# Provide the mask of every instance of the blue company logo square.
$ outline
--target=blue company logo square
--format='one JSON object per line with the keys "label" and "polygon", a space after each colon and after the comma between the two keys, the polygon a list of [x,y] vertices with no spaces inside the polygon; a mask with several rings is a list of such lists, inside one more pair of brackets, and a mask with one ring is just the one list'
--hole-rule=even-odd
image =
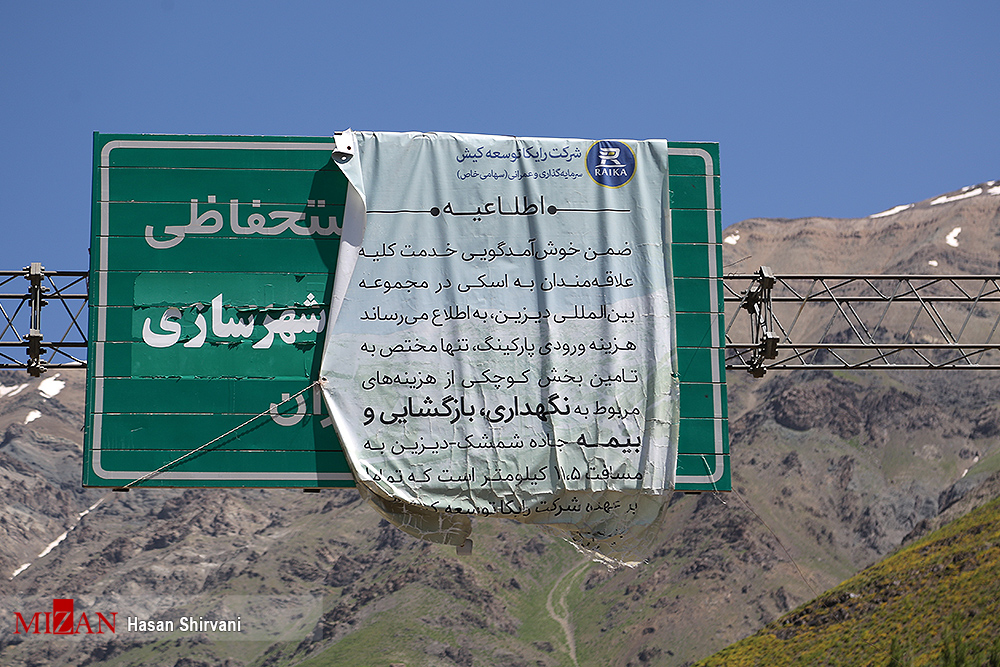
{"label": "blue company logo square", "polygon": [[631,148],[622,142],[607,140],[594,142],[588,151],[586,161],[588,173],[595,182],[605,187],[618,188],[628,183],[634,174],[636,166],[636,158]]}

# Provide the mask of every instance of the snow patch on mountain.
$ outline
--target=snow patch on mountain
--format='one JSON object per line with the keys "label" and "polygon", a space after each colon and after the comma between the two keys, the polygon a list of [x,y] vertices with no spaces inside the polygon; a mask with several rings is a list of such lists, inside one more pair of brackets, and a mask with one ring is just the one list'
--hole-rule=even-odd
{"label": "snow patch on mountain", "polygon": [[22,384],[8,386],[0,385],[0,398],[8,396],[12,397],[15,396],[25,389],[29,385],[26,383]]}
{"label": "snow patch on mountain", "polygon": [[80,521],[89,513],[98,507],[104,501],[107,496],[103,496],[87,509],[79,513],[76,519],[69,528],[46,546],[44,550],[37,555],[33,561],[24,564],[15,570],[8,580],[12,580],[27,569],[34,561],[44,557],[47,555],[66,539],[69,533],[76,528]]}
{"label": "snow patch on mountain", "polygon": [[900,205],[879,213],[874,214],[869,216],[869,218],[879,218],[891,216],[912,208],[914,204],[908,204],[904,205]]}
{"label": "snow patch on mountain", "polygon": [[977,196],[983,193],[982,188],[977,188],[954,195],[943,195],[931,201],[929,204],[933,206],[961,200]]}
{"label": "snow patch on mountain", "polygon": [[[1000,196],[1000,181],[993,180],[983,183],[965,186],[960,189],[937,197],[928,202],[931,207],[984,195]],[[917,204],[912,203],[899,205],[878,213],[867,216],[870,219],[878,219],[892,216],[914,208]]]}
{"label": "snow patch on mountain", "polygon": [[38,389],[41,395],[47,399],[52,398],[59,394],[66,386],[66,381],[58,379],[60,375],[58,372],[55,376],[48,378],[39,383]]}

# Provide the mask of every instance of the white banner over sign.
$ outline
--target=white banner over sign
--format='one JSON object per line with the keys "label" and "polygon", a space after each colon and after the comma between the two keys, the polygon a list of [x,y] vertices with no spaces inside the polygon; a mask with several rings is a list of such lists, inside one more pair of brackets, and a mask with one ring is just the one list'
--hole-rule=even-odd
{"label": "white banner over sign", "polygon": [[345,133],[338,138],[338,162],[351,183],[322,372],[329,409],[360,487],[387,517],[411,532],[438,542],[460,545],[470,536],[470,516],[501,516],[554,527],[581,546],[618,560],[635,558],[674,481],[677,450],[678,398],[670,270],[667,141],[598,141],[445,134]]}

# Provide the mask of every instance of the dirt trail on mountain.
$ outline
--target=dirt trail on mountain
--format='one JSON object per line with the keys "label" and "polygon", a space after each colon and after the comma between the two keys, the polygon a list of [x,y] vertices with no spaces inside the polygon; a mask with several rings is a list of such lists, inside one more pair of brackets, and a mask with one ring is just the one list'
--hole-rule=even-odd
{"label": "dirt trail on mountain", "polygon": [[[579,665],[576,655],[576,650],[573,626],[570,619],[571,614],[566,602],[566,597],[575,580],[593,564],[591,560],[586,560],[564,573],[555,583],[547,596],[546,606],[549,616],[562,627],[566,640],[568,652],[574,665]],[[558,592],[558,601],[554,600]]]}

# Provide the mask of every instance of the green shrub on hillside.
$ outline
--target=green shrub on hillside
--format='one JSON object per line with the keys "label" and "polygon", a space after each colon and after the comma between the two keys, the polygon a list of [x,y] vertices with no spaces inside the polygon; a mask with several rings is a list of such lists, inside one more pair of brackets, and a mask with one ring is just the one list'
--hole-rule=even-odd
{"label": "green shrub on hillside", "polygon": [[1000,500],[994,500],[876,564],[764,628],[756,634],[699,663],[699,667],[761,665],[770,667],[832,665],[882,665],[918,667],[1000,667]]}

